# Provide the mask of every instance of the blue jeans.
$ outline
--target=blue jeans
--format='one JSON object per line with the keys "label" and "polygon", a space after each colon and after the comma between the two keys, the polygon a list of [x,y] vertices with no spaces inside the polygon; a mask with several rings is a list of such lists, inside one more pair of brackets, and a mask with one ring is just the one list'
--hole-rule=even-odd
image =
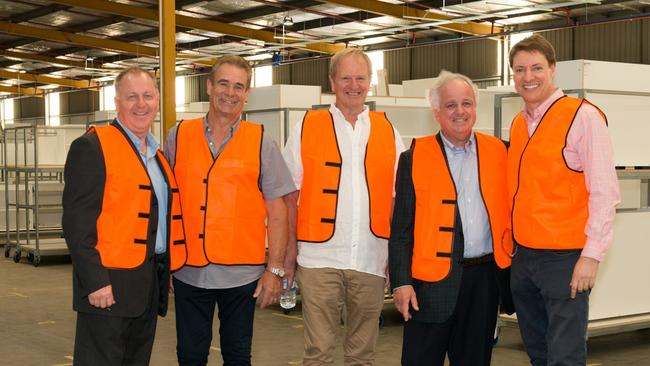
{"label": "blue jeans", "polygon": [[206,365],[212,340],[212,328],[215,306],[218,306],[220,345],[224,366],[246,366],[251,365],[251,346],[253,331],[253,322],[255,307],[254,291],[257,285],[257,281],[239,287],[224,289],[207,289],[195,287],[173,278],[174,287],[176,314],[177,344],[177,354],[179,365],[186,366]]}
{"label": "blue jeans", "polygon": [[578,293],[575,299],[570,299],[570,283],[575,265],[580,256],[580,250],[561,251],[532,249],[519,246],[512,262],[511,275],[511,288],[521,335],[532,366],[586,365],[586,334],[588,319],[588,292]]}

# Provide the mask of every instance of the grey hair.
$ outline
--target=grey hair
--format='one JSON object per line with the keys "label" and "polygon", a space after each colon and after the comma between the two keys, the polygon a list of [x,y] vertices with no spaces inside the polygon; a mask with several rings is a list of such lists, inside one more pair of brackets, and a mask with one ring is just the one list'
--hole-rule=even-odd
{"label": "grey hair", "polygon": [[369,57],[362,49],[356,48],[346,48],[339,51],[331,58],[329,68],[329,76],[331,79],[335,79],[336,73],[338,71],[338,67],[341,61],[345,58],[349,56],[357,56],[362,58],[366,62],[368,69],[368,76],[371,77],[372,73],[372,65],[371,61]]}
{"label": "grey hair", "polygon": [[426,97],[430,105],[434,110],[438,111],[440,108],[440,89],[444,86],[449,82],[453,80],[459,80],[463,81],[470,86],[473,92],[476,106],[478,105],[478,87],[473,83],[471,79],[464,75],[459,73],[454,73],[444,70],[442,70],[434,82],[431,88],[427,90]]}

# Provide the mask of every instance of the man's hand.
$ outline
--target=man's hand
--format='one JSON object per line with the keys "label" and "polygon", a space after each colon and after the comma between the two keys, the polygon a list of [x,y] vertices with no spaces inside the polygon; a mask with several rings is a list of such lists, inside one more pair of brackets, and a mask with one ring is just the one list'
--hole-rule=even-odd
{"label": "man's hand", "polygon": [[393,295],[394,303],[396,308],[402,315],[405,321],[409,321],[412,317],[409,311],[409,303],[415,311],[419,311],[419,308],[415,292],[411,284],[406,286],[400,287],[394,290]]}
{"label": "man's hand", "polygon": [[108,285],[95,291],[88,295],[88,299],[90,304],[96,307],[104,309],[110,307],[115,304],[115,301],[113,295],[112,289],[112,285]]}
{"label": "man's hand", "polygon": [[281,283],[281,279],[277,276],[267,271],[265,272],[258,282],[257,287],[253,295],[254,298],[258,298],[262,294],[262,301],[260,305],[261,308],[265,308],[267,306],[278,302],[282,287]]}
{"label": "man's hand", "polygon": [[599,262],[592,258],[581,256],[576,263],[573,272],[570,284],[571,292],[570,298],[574,299],[577,293],[581,293],[589,290],[594,287],[599,264]]}

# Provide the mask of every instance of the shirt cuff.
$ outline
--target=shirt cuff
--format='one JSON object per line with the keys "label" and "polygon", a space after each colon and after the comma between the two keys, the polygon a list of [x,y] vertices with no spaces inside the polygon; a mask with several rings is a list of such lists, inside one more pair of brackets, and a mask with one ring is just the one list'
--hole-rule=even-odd
{"label": "shirt cuff", "polygon": [[581,256],[591,258],[596,260],[600,262],[604,259],[608,247],[605,243],[588,238],[586,243],[581,253]]}

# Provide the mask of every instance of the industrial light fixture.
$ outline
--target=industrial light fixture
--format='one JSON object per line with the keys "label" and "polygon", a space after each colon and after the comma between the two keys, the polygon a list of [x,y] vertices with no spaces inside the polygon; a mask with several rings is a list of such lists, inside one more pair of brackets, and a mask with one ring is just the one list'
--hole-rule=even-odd
{"label": "industrial light fixture", "polygon": [[285,16],[283,20],[282,26],[290,26],[294,25],[294,23],[292,17],[288,16]]}

